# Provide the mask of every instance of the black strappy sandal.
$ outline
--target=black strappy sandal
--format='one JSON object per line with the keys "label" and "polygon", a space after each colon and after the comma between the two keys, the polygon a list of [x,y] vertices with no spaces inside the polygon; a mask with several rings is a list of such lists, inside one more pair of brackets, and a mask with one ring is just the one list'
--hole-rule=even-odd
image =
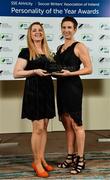
{"label": "black strappy sandal", "polygon": [[71,174],[75,175],[79,173],[84,169],[85,169],[85,161],[84,157],[77,156],[76,164],[75,165],[70,172]]}
{"label": "black strappy sandal", "polygon": [[76,156],[77,158],[76,154],[68,154],[65,161],[61,163],[58,163],[57,166],[59,168],[68,168],[72,166],[73,166],[73,163],[74,165],[76,158],[77,160]]}

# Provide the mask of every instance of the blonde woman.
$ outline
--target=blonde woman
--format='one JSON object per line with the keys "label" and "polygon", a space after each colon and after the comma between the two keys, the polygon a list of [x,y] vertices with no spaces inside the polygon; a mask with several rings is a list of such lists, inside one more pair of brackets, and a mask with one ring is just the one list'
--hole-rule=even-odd
{"label": "blonde woman", "polygon": [[50,75],[46,70],[47,65],[52,61],[50,50],[49,50],[44,31],[43,26],[40,22],[33,22],[28,29],[27,38],[27,40],[28,48],[26,48],[22,49],[18,56],[18,58],[13,72],[14,78],[26,78],[24,92],[22,110],[22,118],[26,118],[32,121],[32,128],[33,126],[31,141],[32,148],[34,159],[32,166],[38,177],[48,177],[48,174],[49,175],[47,171],[49,171],[54,170],[52,166],[47,164],[47,163],[44,156],[46,143],[47,139],[47,131],[48,121],[49,119],[54,117],[55,115],[54,96],[54,92],[52,79]]}

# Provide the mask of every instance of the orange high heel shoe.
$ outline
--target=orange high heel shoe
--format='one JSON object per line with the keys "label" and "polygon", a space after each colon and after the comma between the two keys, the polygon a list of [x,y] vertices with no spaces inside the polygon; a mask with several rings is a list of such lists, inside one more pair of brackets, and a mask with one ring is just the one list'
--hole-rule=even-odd
{"label": "orange high heel shoe", "polygon": [[53,171],[54,169],[54,167],[50,165],[46,165],[45,167],[44,165],[45,170],[49,171]]}
{"label": "orange high heel shoe", "polygon": [[34,162],[32,163],[32,167],[36,173],[38,177],[48,177],[49,175],[45,170],[42,172],[38,171],[38,170]]}

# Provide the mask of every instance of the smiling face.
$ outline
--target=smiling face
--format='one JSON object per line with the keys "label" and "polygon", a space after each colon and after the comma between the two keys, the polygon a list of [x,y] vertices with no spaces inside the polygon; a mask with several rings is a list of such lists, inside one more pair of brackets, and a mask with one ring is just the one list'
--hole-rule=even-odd
{"label": "smiling face", "polygon": [[74,34],[75,34],[76,30],[76,28],[74,26],[73,22],[69,21],[64,21],[61,26],[61,31],[64,38],[64,39],[71,40],[72,39]]}
{"label": "smiling face", "polygon": [[41,54],[45,54],[47,58],[51,59],[50,48],[49,50],[48,44],[46,38],[45,32],[43,26],[43,24],[39,22],[33,22],[29,27],[27,33],[27,44],[29,49],[30,55],[30,60],[34,59]]}
{"label": "smiling face", "polygon": [[31,33],[30,31],[31,35],[31,37],[33,41],[42,41],[44,39],[44,35],[43,28],[42,29],[41,25],[37,24],[34,24],[31,29]]}

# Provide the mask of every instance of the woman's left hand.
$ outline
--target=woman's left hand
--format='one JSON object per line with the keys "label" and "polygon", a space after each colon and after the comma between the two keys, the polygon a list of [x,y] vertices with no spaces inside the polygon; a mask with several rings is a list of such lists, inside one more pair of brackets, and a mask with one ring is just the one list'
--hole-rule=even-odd
{"label": "woman's left hand", "polygon": [[61,72],[53,72],[52,75],[64,77],[69,76],[71,76],[71,72],[68,70],[62,69]]}

